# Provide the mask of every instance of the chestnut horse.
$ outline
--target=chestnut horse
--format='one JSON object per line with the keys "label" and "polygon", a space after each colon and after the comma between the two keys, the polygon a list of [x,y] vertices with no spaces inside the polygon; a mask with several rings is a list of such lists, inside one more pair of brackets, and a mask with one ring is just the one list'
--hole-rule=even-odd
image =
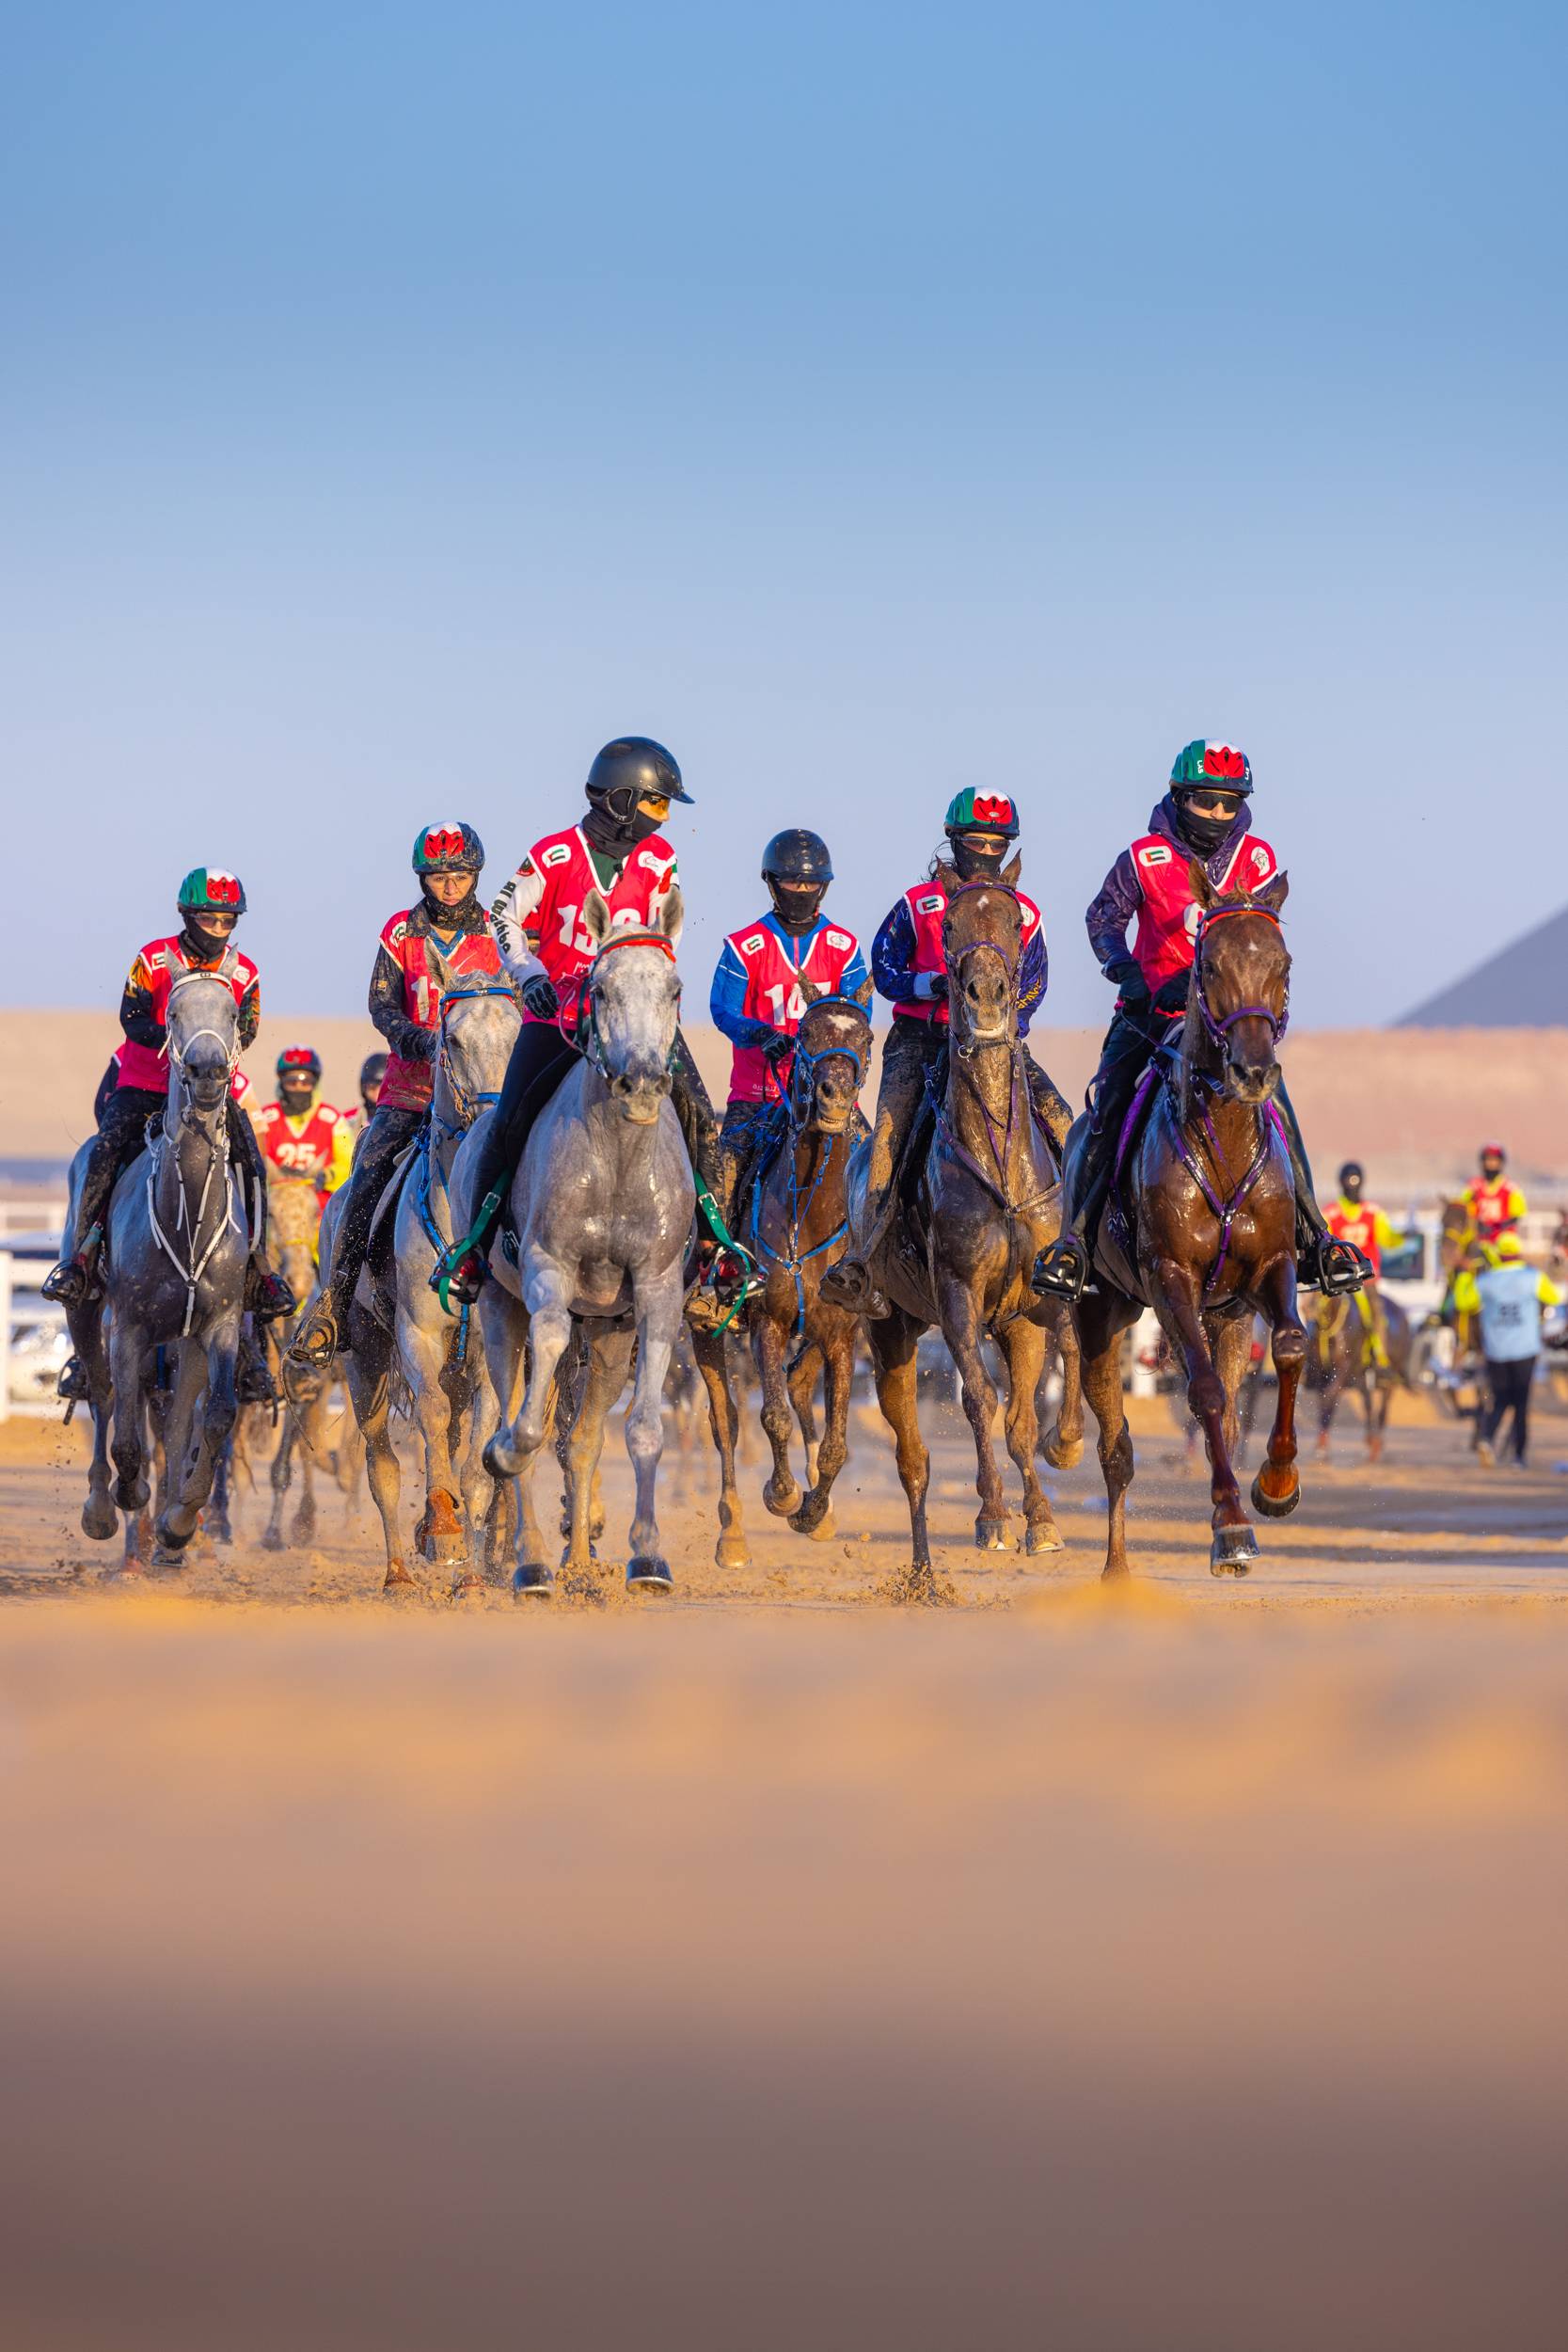
{"label": "chestnut horse", "polygon": [[[1007,1510],[990,1438],[997,1394],[985,1362],[984,1343],[994,1337],[1006,1369],[1006,1442],[1024,1486],[1025,1550],[1034,1555],[1061,1549],[1063,1542],[1036,1467],[1037,1391],[1050,1330],[1061,1335],[1065,1386],[1057,1427],[1045,1449],[1049,1461],[1076,1461],[1082,1446],[1077,1350],[1066,1312],[1033,1294],[1030,1279],[1037,1254],[1061,1231],[1061,1184],[1049,1143],[1034,1121],[1018,1025],[1022,918],[1016,857],[997,882],[963,882],[950,866],[937,871],[948,900],[943,919],[950,1024],[945,1086],[914,1201],[900,1205],[880,1249],[880,1280],[891,1312],[867,1324],[879,1405],[895,1437],[897,1467],[911,1512],[913,1577],[923,1584],[931,1579],[926,1503],[930,1464],[916,1413],[916,1349],[922,1330],[939,1324],[959,1374],[977,1464],[976,1549],[1009,1549]],[[854,1230],[862,1232],[870,1148],[864,1144],[852,1159],[848,1190]]]}
{"label": "chestnut horse", "polygon": [[[1307,1344],[1296,1300],[1294,1192],[1289,1152],[1271,1099],[1280,1076],[1275,1049],[1287,1021],[1290,963],[1278,916],[1289,888],[1283,872],[1255,894],[1221,896],[1196,860],[1188,866],[1199,918],[1180,1052],[1163,1055],[1146,1074],[1117,1148],[1121,1165],[1096,1239],[1094,1290],[1075,1304],[1085,1388],[1100,1427],[1099,1452],[1110,1502],[1105,1577],[1126,1575],[1125,1497],[1133,1476],[1133,1454],[1123,1406],[1119,1340],[1146,1305],[1151,1305],[1186,1376],[1189,1406],[1205,1438],[1212,1470],[1212,1573],[1244,1573],[1259,1551],[1231,1462],[1238,1433],[1236,1400],[1257,1312],[1269,1323],[1278,1401],[1265,1464],[1252,1483],[1252,1503],[1265,1517],[1285,1517],[1300,1502],[1294,1411]],[[1069,1195],[1089,1126],[1082,1118],[1069,1136],[1067,1157]]]}

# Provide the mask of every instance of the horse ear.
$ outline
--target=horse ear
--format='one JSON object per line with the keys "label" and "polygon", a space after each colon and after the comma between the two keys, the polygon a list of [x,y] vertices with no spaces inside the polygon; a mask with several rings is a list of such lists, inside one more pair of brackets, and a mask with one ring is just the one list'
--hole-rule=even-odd
{"label": "horse ear", "polygon": [[661,902],[658,914],[658,927],[665,938],[673,945],[677,944],[680,938],[684,916],[684,902],[679,884],[672,882]]}
{"label": "horse ear", "polygon": [[1285,902],[1289,891],[1288,874],[1282,870],[1260,889],[1253,894],[1256,903],[1277,914]]}
{"label": "horse ear", "polygon": [[1212,886],[1203,863],[1195,857],[1188,860],[1188,874],[1195,899],[1201,912],[1208,913],[1218,903],[1220,895]]}
{"label": "horse ear", "polygon": [[590,894],[581,911],[582,924],[595,948],[601,947],[609,937],[612,927],[609,908],[604,900],[595,890]]}
{"label": "horse ear", "polygon": [[1002,870],[1001,881],[1010,888],[1016,889],[1022,871],[1022,851],[1017,851]]}
{"label": "horse ear", "polygon": [[960,887],[960,879],[955,866],[949,862],[939,858],[936,865],[935,879],[946,896],[950,898]]}
{"label": "horse ear", "polygon": [[451,985],[451,972],[445,956],[436,940],[426,937],[425,959],[427,969],[434,982],[438,995],[444,995]]}

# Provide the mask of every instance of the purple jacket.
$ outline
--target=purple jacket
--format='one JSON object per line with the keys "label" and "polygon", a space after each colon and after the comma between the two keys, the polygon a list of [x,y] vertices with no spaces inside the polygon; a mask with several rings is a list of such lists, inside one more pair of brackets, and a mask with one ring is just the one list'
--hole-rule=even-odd
{"label": "purple jacket", "polygon": [[[1137,914],[1142,897],[1130,848],[1119,855],[1086,912],[1085,921],[1090,946],[1106,977],[1119,983],[1132,957],[1127,933]],[[1241,841],[1250,829],[1247,804],[1244,801],[1232,827],[1205,864],[1214,886],[1219,887]],[[1194,854],[1177,833],[1175,804],[1168,792],[1152,810],[1148,830],[1169,840],[1184,858]]]}

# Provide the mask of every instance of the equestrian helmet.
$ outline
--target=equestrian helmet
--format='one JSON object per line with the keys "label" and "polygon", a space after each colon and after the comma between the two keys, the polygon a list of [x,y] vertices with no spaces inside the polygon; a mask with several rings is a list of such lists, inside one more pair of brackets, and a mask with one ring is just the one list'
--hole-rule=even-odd
{"label": "equestrian helmet", "polygon": [[223,869],[201,867],[189,872],[180,885],[177,903],[182,914],[194,915],[212,914],[240,916],[246,911],[245,893],[237,876]]}
{"label": "equestrian helmet", "polygon": [[1342,1193],[1349,1191],[1353,1178],[1357,1187],[1365,1184],[1365,1172],[1361,1164],[1352,1161],[1345,1164],[1339,1168],[1338,1181]]}
{"label": "equestrian helmet", "polygon": [[323,1072],[323,1066],[319,1056],[313,1048],[300,1044],[284,1048],[277,1061],[276,1073],[279,1083],[292,1076],[308,1078],[312,1085],[319,1084]]}
{"label": "equestrian helmet", "polygon": [[467,823],[448,821],[426,828],[416,837],[412,860],[413,870],[421,877],[442,873],[466,872],[477,875],[484,864],[484,848],[475,829]]}
{"label": "equestrian helmet", "polygon": [[359,1084],[361,1088],[370,1083],[380,1083],[385,1077],[389,1062],[389,1055],[384,1051],[376,1051],[368,1056],[362,1065],[359,1076]]}
{"label": "equestrian helmet", "polygon": [[764,881],[800,885],[816,885],[825,889],[834,877],[827,843],[815,832],[801,828],[788,828],[775,834],[765,847],[760,872]]}
{"label": "equestrian helmet", "polygon": [[1245,754],[1225,743],[1196,739],[1187,744],[1177,756],[1170,777],[1170,788],[1178,793],[1185,791],[1220,790],[1249,798],[1253,789],[1252,771]]}
{"label": "equestrian helmet", "polygon": [[1016,804],[1008,795],[966,787],[956,795],[949,803],[943,821],[944,831],[951,839],[967,834],[1001,834],[1006,840],[1016,839],[1020,831]]}
{"label": "equestrian helmet", "polygon": [[584,787],[589,801],[602,806],[613,823],[624,826],[629,823],[643,797],[662,797],[670,802],[691,803],[692,797],[685,790],[678,764],[668,749],[649,738],[625,737],[607,743],[594,757]]}

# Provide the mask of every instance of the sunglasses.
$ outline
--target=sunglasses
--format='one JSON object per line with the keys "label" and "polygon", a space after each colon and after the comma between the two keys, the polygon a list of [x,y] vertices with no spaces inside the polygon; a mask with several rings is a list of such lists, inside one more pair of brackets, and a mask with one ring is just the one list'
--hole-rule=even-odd
{"label": "sunglasses", "polygon": [[1187,806],[1196,809],[1212,810],[1227,816],[1234,816],[1241,809],[1243,796],[1232,791],[1203,788],[1187,790],[1181,797]]}

